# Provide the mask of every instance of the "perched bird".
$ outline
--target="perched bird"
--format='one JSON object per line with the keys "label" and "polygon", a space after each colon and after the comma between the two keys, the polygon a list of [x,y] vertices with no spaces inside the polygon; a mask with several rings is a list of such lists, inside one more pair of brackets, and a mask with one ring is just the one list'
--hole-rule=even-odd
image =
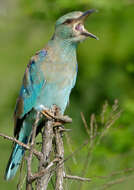
{"label": "perched bird", "polygon": [[[31,133],[33,123],[35,122],[37,111],[41,111],[46,109],[50,109],[53,105],[57,105],[60,109],[63,115],[69,99],[70,93],[75,84],[76,80],[77,72],[77,65],[76,50],[78,43],[89,37],[97,39],[97,37],[89,32],[84,28],[84,21],[89,15],[95,11],[94,9],[83,12],[77,12],[79,11],[69,13],[61,17],[56,21],[55,30],[54,34],[52,38],[47,44],[45,48],[35,54],[31,59],[25,71],[25,72],[19,96],[17,100],[16,106],[14,114],[14,136],[20,141],[26,144],[28,143],[28,139]],[[25,149],[21,146],[17,144],[14,144],[13,150],[8,163],[5,174],[5,179],[8,180],[14,177],[23,157]],[[38,126],[40,125],[41,121],[39,121]]]}

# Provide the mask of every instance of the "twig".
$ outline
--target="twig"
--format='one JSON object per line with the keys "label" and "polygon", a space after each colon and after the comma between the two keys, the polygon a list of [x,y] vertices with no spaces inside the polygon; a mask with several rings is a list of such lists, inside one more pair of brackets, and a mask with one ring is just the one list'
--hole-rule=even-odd
{"label": "twig", "polygon": [[122,112],[122,110],[118,112],[117,112],[114,117],[115,118],[111,118],[113,119],[107,121],[104,127],[105,127],[103,131],[99,137],[99,138],[96,144],[97,146],[99,144],[101,140],[105,135],[107,131],[116,121],[120,116]]}
{"label": "twig", "polygon": [[77,153],[84,147],[89,144],[89,140],[86,140],[83,144],[72,153],[63,160],[65,162],[69,160],[71,157],[72,159],[72,155],[73,156]]}
{"label": "twig", "polygon": [[101,123],[104,124],[105,120],[105,114],[107,110],[108,104],[108,102],[106,100],[102,108],[101,117]]}
{"label": "twig", "polygon": [[50,169],[55,163],[56,162],[58,161],[57,158],[55,159],[49,163],[47,167],[44,169],[43,169],[40,171],[36,173],[31,176],[31,182],[32,182],[40,178],[42,178],[42,177],[47,175],[48,172],[49,174]]}
{"label": "twig", "polygon": [[36,119],[33,125],[32,130],[31,141],[29,155],[27,159],[27,171],[26,186],[26,190],[32,190],[32,186],[31,179],[32,176],[31,167],[32,160],[34,147],[35,143],[36,131],[37,127],[40,117],[40,112],[37,112],[36,117]]}
{"label": "twig", "polygon": [[[66,140],[71,154],[72,153],[73,153],[72,147],[70,141],[71,141],[69,136],[66,132],[65,134]],[[72,157],[74,164],[78,164],[77,163],[75,156],[73,155]]]}
{"label": "twig", "polygon": [[[82,176],[84,177],[87,171],[89,164],[89,158],[91,163],[92,159],[92,155],[91,153],[92,153],[94,148],[99,144],[101,140],[104,136],[110,127],[114,124],[116,120],[120,117],[121,111],[118,111],[118,102],[116,99],[113,106],[112,105],[112,110],[109,115],[109,117],[107,121],[105,121],[105,117],[104,117],[107,110],[108,104],[107,102],[104,104],[101,115],[101,122],[104,126],[103,130],[100,135],[97,139],[96,141],[98,127],[97,124],[95,117],[95,115],[93,114],[91,115],[90,124],[90,145],[85,162],[83,168],[82,172]],[[80,184],[79,189],[82,189],[82,184]]]}
{"label": "twig", "polygon": [[76,180],[84,182],[86,181],[89,182],[92,180],[89,178],[84,178],[82,177],[69,175],[65,174],[64,178],[71,179],[72,180]]}
{"label": "twig", "polygon": [[[93,146],[90,148],[89,146],[87,154],[83,167],[81,174],[83,176],[85,176],[90,163],[92,159],[92,154],[91,154],[93,150]],[[79,188],[81,190],[82,188],[82,183],[80,183]]]}
{"label": "twig", "polygon": [[97,137],[98,133],[98,126],[95,115],[94,116],[94,139]]}
{"label": "twig", "polygon": [[114,180],[113,180],[103,185],[102,188],[99,188],[104,190],[112,186],[123,182],[129,179],[134,178],[134,175],[130,176],[125,177],[127,176]]}
{"label": "twig", "polygon": [[[95,116],[93,113],[90,118],[90,126],[89,141],[89,146],[85,161],[83,165],[83,168],[81,174],[83,176],[85,176],[89,165],[92,159],[91,154],[92,156],[91,152],[92,153],[94,146],[94,142],[97,132],[97,124],[95,122]],[[79,189],[82,189],[82,184],[83,186],[82,182],[79,186]]]}
{"label": "twig", "polygon": [[[79,152],[79,151],[89,143],[88,139],[87,141],[84,142],[81,146],[68,156],[59,164],[56,165],[58,166],[55,166],[52,170],[51,168],[51,173],[54,173],[56,171],[57,167],[58,167],[62,164],[69,160],[71,157],[72,159],[72,156]],[[57,161],[57,157],[56,159],[53,160],[55,161],[50,162],[50,164],[44,169],[43,169],[39,172],[38,172],[31,177],[32,182],[33,181],[37,179],[35,178],[40,178],[44,176],[42,175],[46,175],[46,174],[50,168],[51,167],[55,164],[53,163]]]}
{"label": "twig", "polygon": [[90,140],[90,133],[87,122],[86,123],[85,117],[83,113],[84,112],[79,113],[81,114],[81,116],[84,126],[89,137]]}
{"label": "twig", "polygon": [[48,119],[53,120],[56,122],[68,123],[72,123],[72,119],[66,115],[64,116],[60,114],[58,113],[60,113],[60,109],[57,107],[55,106],[57,105],[53,105],[52,110],[51,108],[51,112],[46,110],[44,110],[43,109],[42,114],[44,114]]}
{"label": "twig", "polygon": [[[5,139],[12,141],[18,144],[28,150],[30,150],[30,149],[29,145],[27,145],[21,142],[15,138],[4,134],[2,133],[0,133],[0,136],[4,138]],[[33,154],[39,159],[42,157],[42,153],[34,149],[33,150]]]}
{"label": "twig", "polygon": [[[21,190],[22,188],[22,183],[21,185],[22,177],[22,170],[24,166],[24,159],[23,157],[20,167],[19,178],[17,186],[17,190]],[[24,154],[24,156],[25,156],[25,155]]]}
{"label": "twig", "polygon": [[94,141],[94,125],[95,115],[93,114],[91,115],[90,124],[90,142],[91,148],[92,148]]}
{"label": "twig", "polygon": [[104,179],[107,178],[113,177],[119,175],[125,174],[129,174],[130,172],[134,172],[134,168],[126,168],[126,169],[118,171],[115,171],[109,174],[106,175],[108,176],[92,176],[92,178]]}

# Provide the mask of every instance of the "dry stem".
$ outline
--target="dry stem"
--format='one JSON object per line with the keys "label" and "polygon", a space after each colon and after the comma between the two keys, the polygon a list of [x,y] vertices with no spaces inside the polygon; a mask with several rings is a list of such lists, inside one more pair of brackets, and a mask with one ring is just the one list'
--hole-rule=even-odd
{"label": "dry stem", "polygon": [[55,143],[56,157],[59,158],[59,162],[56,164],[60,165],[56,168],[56,185],[55,190],[63,190],[63,186],[64,170],[64,161],[63,163],[64,157],[64,147],[62,138],[60,130],[60,128],[55,128]]}
{"label": "dry stem", "polygon": [[[30,146],[23,143],[18,140],[14,137],[9,136],[2,133],[0,133],[0,136],[4,138],[5,139],[9,140],[18,144],[28,150],[30,150]],[[33,148],[33,153],[40,161],[41,156],[42,158],[42,153],[34,149]]]}

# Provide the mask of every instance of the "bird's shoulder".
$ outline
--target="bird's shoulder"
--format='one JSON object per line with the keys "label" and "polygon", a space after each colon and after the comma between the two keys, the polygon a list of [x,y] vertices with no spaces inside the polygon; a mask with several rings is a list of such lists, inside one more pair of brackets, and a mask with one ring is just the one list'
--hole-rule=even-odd
{"label": "bird's shoulder", "polygon": [[43,48],[43,49],[36,52],[34,56],[32,56],[30,60],[28,66],[27,64],[27,68],[29,68],[33,65],[31,64],[37,64],[37,65],[43,61],[45,60],[47,53],[47,48]]}

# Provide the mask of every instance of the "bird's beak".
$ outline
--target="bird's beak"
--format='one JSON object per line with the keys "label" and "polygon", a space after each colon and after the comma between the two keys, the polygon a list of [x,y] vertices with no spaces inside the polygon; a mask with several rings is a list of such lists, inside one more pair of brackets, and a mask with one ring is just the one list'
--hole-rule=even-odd
{"label": "bird's beak", "polygon": [[[77,17],[77,21],[81,22],[80,23],[84,24],[84,22],[88,16],[94,12],[97,12],[97,10],[93,9],[91,9],[85,12],[78,18]],[[87,31],[84,27],[84,25],[83,25],[83,29],[81,31],[81,35],[88,36],[86,37],[96,38],[94,39],[99,40],[99,38],[93,34]]]}

